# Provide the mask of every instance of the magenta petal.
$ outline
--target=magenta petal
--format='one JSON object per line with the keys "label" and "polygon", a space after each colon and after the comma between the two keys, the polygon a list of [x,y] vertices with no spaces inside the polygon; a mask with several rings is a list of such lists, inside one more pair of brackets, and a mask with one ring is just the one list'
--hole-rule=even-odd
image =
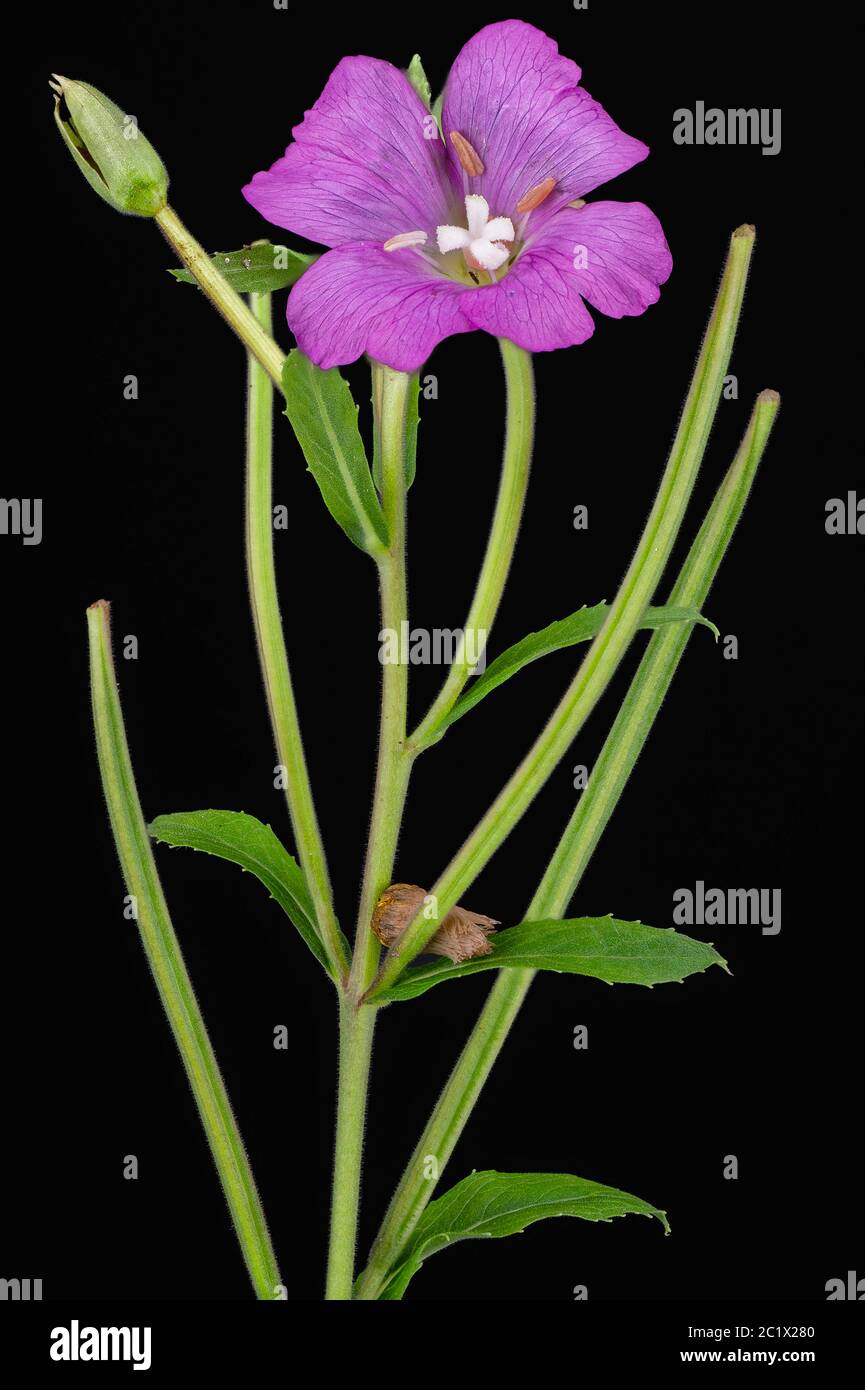
{"label": "magenta petal", "polygon": [[584,297],[602,312],[613,317],[640,314],[659,298],[659,285],[668,278],[673,264],[661,226],[652,212],[641,203],[600,202],[579,210],[566,208],[556,213],[527,245],[508,274],[496,285],[465,293],[463,310],[475,326],[507,338],[530,351],[544,351],[582,343],[593,333],[594,323],[584,304]]}
{"label": "magenta petal", "polygon": [[539,249],[524,251],[510,272],[498,284],[464,292],[462,308],[474,326],[511,341],[530,352],[545,351],[580,344],[594,332],[594,323],[584,304],[567,261],[554,250]]}
{"label": "magenta petal", "polygon": [[[645,158],[649,151],[643,143],[623,133],[600,106],[579,86],[580,68],[559,54],[556,43],[533,26],[514,20],[489,25],[468,41],[455,61],[446,86],[443,116],[444,136],[458,130],[475,148],[485,165],[484,175],[470,180],[470,191],[484,193],[494,215],[513,215],[516,205],[529,189],[551,176],[558,181],[555,191],[533,216],[536,225],[558,207],[586,194]],[[452,173],[461,186],[462,174],[449,144]]]}
{"label": "magenta petal", "polygon": [[611,317],[639,315],[659,298],[659,286],[667,280],[672,268],[672,258],[659,221],[645,204],[599,201],[579,210],[564,208],[545,225],[535,241],[530,243],[525,254],[531,255],[533,246],[569,266],[574,288],[597,309]]}
{"label": "magenta petal", "polygon": [[368,239],[381,243],[399,233],[417,230],[433,233],[437,224],[447,220],[450,193],[444,153],[434,122],[404,74],[387,62],[360,56],[344,58],[332,73],[320,98],[293,132],[295,140],[268,171],[257,173],[242,192],[249,202],[270,222],[329,247]]}
{"label": "magenta petal", "polygon": [[410,249],[386,252],[376,243],[354,244],[329,251],[306,271],[288,295],[287,321],[302,351],[322,368],[350,363],[365,353],[396,370],[411,372],[420,367],[443,337],[472,330],[473,325],[461,311],[464,287],[435,273]]}

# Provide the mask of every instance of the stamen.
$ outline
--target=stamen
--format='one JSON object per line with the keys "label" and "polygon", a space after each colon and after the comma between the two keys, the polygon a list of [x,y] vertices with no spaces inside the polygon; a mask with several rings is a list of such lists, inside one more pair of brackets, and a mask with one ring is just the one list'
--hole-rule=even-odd
{"label": "stamen", "polygon": [[451,131],[449,137],[454,148],[462,168],[471,177],[481,176],[485,170],[484,164],[477,152],[471,144],[463,135],[456,131]]}
{"label": "stamen", "polygon": [[550,176],[529,189],[516,204],[516,212],[521,213],[529,213],[541,204],[552,192],[556,186],[556,180]]}
{"label": "stamen", "polygon": [[407,247],[415,247],[425,245],[428,238],[425,232],[418,230],[395,235],[387,240],[383,245],[383,249],[388,252]]}
{"label": "stamen", "polygon": [[582,199],[577,199],[568,204],[568,206],[576,210],[578,210],[582,208],[586,205],[586,201]]}

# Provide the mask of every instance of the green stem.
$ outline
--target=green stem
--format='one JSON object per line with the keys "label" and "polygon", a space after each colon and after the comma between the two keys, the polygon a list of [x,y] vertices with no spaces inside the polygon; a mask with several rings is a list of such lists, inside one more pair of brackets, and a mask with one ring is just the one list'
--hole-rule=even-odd
{"label": "green stem", "polygon": [[[694,628],[683,622],[655,631],[583,794],[525,914],[526,920],[559,917],[564,913],[593,850],[611,816],[653,724]],[[439,1176],[453,1151],[534,978],[532,970],[503,970],[445,1087],[398,1186],[382,1224],[356,1295],[362,1300],[376,1299],[432,1194],[434,1183],[426,1177],[428,1157],[435,1157]],[[691,549],[669,598],[672,605],[702,608],[745,505],[778,407],[778,394],[767,390],[758,397],[748,430]]]}
{"label": "green stem", "polygon": [[[367,1088],[376,1011],[358,1006],[359,999],[376,971],[379,947],[370,925],[376,900],[391,879],[411,763],[404,755],[407,701],[407,666],[402,662],[383,665],[379,750],[371,821],[351,970],[340,1008],[339,1076],[336,1141],[326,1299],[346,1302],[352,1296]],[[374,367],[374,412],[381,464],[382,505],[390,537],[390,548],[377,558],[380,582],[382,627],[399,631],[407,616],[405,545],[406,484],[405,469],[407,395],[411,377],[376,363]]]}
{"label": "green stem", "polygon": [[[452,669],[439,697],[422,726],[427,736],[420,746],[406,746],[407,667],[404,663],[384,665],[378,766],[351,975],[340,1023],[340,1080],[328,1298],[351,1298],[366,1091],[375,1010],[356,1005],[376,973],[380,948],[370,926],[376,901],[392,879],[398,837],[413,760],[422,747],[435,740],[437,727],[458,696],[471,669],[464,662],[456,672]],[[499,602],[516,540],[530,465],[534,404],[530,356],[511,345],[502,343],[508,398],[507,427],[502,478],[482,571],[466,628],[490,628]],[[412,379],[374,362],[373,367],[374,429],[383,508],[391,537],[390,549],[379,560],[382,626],[399,632],[408,615],[405,561],[406,404]]]}
{"label": "green stem", "polygon": [[[434,704],[412,736],[406,739],[407,668],[385,665],[379,764],[353,965],[353,985],[361,995],[372,981],[379,959],[379,946],[371,930],[372,913],[379,895],[389,884],[412,765],[418,754],[441,736],[443,724],[471,673],[463,643]],[[477,586],[463,633],[489,632],[495,618],[515,548],[528,482],[534,429],[534,390],[531,355],[501,339],[506,388],[506,430],[501,477],[491,528]],[[373,363],[373,413],[383,506],[393,540],[390,549],[379,563],[382,600],[382,626],[399,632],[401,622],[407,619],[405,580],[405,463],[405,396],[410,381],[380,364]]]}
{"label": "green stem", "polygon": [[[352,1297],[365,1113],[375,1011],[358,1007],[358,1000],[375,972],[379,945],[370,928],[376,898],[390,881],[411,763],[404,756],[407,701],[407,666],[398,663],[384,665],[378,759],[373,807],[351,971],[340,1007],[339,1073],[336,1138],[326,1299],[344,1302]],[[389,549],[377,559],[380,582],[382,626],[399,631],[407,615],[405,551],[405,446],[407,394],[411,377],[374,363],[374,411],[382,474],[382,503],[390,537]]]}
{"label": "green stem", "polygon": [[478,654],[478,645],[485,641],[496,616],[513,556],[527,489],[532,452],[535,415],[535,397],[531,354],[502,338],[499,342],[504,366],[507,396],[505,445],[500,483],[488,544],[459,649],[438,695],[424,718],[409,738],[409,748],[415,755],[442,737],[446,720],[472,672],[472,664],[465,659],[465,636],[471,634]]}
{"label": "green stem", "polygon": [[[582,796],[551,859],[524,920],[560,917],[564,913],[637,761],[693,631],[693,624],[671,624],[653,635]],[[778,408],[779,396],[771,390],[758,395],[745,435],[676,580],[668,601],[671,606],[701,610],[745,505]]]}
{"label": "green stem", "polygon": [[[370,927],[375,903],[391,879],[412,762],[405,752],[408,685],[408,667],[402,660],[383,664],[378,761],[349,989],[357,1000],[372,980],[378,963],[379,945]],[[374,392],[375,425],[380,443],[382,505],[390,537],[390,547],[377,559],[381,601],[381,627],[400,633],[408,615],[405,548],[406,542],[406,489],[405,466],[407,393],[411,379],[407,374],[376,364],[377,387]]]}
{"label": "green stem", "polygon": [[243,299],[228,283],[204,250],[187,229],[172,208],[167,205],[155,217],[156,222],[184,265],[192,274],[213,305],[223,316],[231,329],[260,363],[278,389],[282,390],[282,372],[285,356],[275,341],[256,319]]}
{"label": "green stem", "polygon": [[538,739],[432,889],[438,914],[429,921],[422,909],[388,954],[368,998],[390,985],[427,943],[446,916],[512,830],[556,766],[604,692],[636,632],[643,613],[659,581],[682,520],[700,464],[722,388],[738,321],[754,236],[752,227],[741,227],[733,234],[725,270],[661,485],[636,552],[602,628],[594,640],[575,677]]}
{"label": "green stem", "polygon": [[92,703],[100,770],[114,836],[128,892],[134,898],[142,943],[187,1075],[257,1298],[272,1301],[281,1299],[281,1281],[251,1169],[168,912],[138,796],[120,706],[110,640],[109,605],[102,600],[87,609]]}
{"label": "green stem", "polygon": [[352,999],[343,998],[340,1012],[338,1105],[326,1297],[327,1301],[348,1301],[352,1298],[366,1100],[376,1011],[365,1007],[358,1008]]}
{"label": "green stem", "polygon": [[[246,543],[247,569],[253,618],[271,722],[279,761],[286,770],[286,797],[299,858],[315,908],[318,930],[335,979],[345,975],[348,965],[334,911],[332,893],[303,747],[280,615],[274,560],[272,499],[272,457],[273,385],[253,354],[248,354],[248,393],[246,469]],[[270,294],[252,294],[250,300],[253,319],[268,336],[272,327]]]}

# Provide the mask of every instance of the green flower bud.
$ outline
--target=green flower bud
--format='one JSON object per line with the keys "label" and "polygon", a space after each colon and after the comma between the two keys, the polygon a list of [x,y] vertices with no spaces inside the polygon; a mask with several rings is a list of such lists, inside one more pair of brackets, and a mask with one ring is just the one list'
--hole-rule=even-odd
{"label": "green flower bud", "polygon": [[[156,151],[139,131],[135,118],[124,113],[103,94],[88,84],[53,75],[52,88],[56,94],[54,116],[59,130],[78,167],[98,194],[118,211],[140,216],[155,216],[167,203],[168,175]],[[61,116],[61,98],[68,113],[68,120]]]}

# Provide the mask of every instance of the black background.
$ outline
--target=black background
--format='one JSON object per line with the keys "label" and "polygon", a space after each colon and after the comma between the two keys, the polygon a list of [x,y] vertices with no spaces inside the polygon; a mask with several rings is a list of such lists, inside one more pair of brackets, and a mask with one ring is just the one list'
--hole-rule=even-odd
{"label": "black background", "polygon": [[[862,674],[858,625],[861,539],[825,535],[824,502],[863,484],[851,439],[860,386],[842,331],[858,312],[862,238],[846,202],[844,88],[837,66],[850,41],[836,6],[811,15],[823,34],[791,36],[788,6],[592,3],[581,13],[563,1],[522,11],[582,66],[585,86],[652,155],[600,195],[647,202],[663,221],[676,266],[658,304],[638,319],[598,321],[589,345],[536,358],[539,411],[534,471],[519,546],[491,652],[583,604],[614,596],[655,491],[733,227],[752,220],[759,236],[734,360],[740,399],[722,402],[682,542],[687,545],[763,386],[780,389],[784,404],[752,498],[706,610],[740,645],[735,663],[698,630],[647,749],[573,902],[574,915],[605,913],[670,926],[674,889],[695,884],[783,888],[782,933],[706,928],[732,966],[652,991],[556,976],[538,979],[445,1175],[451,1183],[474,1169],[569,1171],[628,1189],[669,1210],[672,1237],[645,1221],[540,1223],[517,1240],[469,1243],[428,1262],[408,1300],[566,1300],[584,1283],[592,1300],[825,1299],[825,1281],[862,1266],[851,1128],[859,1026],[855,958],[861,936],[859,820]],[[3,1275],[43,1277],[45,1298],[251,1299],[250,1290],[186,1083],[124,902],[96,768],[87,690],[85,606],[101,596],[112,600],[115,638],[138,635],[140,659],[117,663],[129,738],[146,814],[212,806],[251,811],[289,840],[249,618],[242,547],[244,354],[200,294],[165,274],[173,259],[154,225],[116,216],[87,189],[53,130],[48,72],[90,80],[136,117],[169,166],[174,207],[209,249],[229,249],[273,231],[241,198],[240,186],[279,155],[341,55],[365,51],[403,65],[419,50],[436,89],[462,42],[504,9],[392,6],[277,11],[265,0],[225,10],[186,4],[64,16],[39,7],[21,105],[32,150],[26,224],[37,248],[37,271],[10,275],[29,289],[22,318],[30,343],[7,399],[28,429],[6,458],[4,495],[44,497],[44,541],[36,548],[3,539],[11,613],[5,762],[23,755],[13,787],[11,872],[23,892],[6,925],[24,960],[12,969],[7,1071],[22,1081],[22,1108],[7,1107],[12,1212],[4,1222]],[[250,1153],[290,1299],[318,1299],[323,1282],[334,1108],[335,1016],[333,991],[255,879],[201,855],[158,853],[171,911]],[[374,773],[378,679],[376,574],[326,514],[286,422],[278,417],[275,496],[293,520],[276,538],[282,602],[307,748],[342,923],[351,929]],[[410,497],[411,616],[423,628],[462,622],[487,533],[502,443],[503,393],[495,342],[474,333],[444,342],[431,359],[440,398],[423,403],[418,476]],[[417,766],[396,866],[398,879],[430,884],[533,739],[574,670],[574,652],[537,664],[449,733]],[[361,1246],[367,1249],[389,1194],[491,982],[482,975],[387,1010],[378,1029],[364,1174]],[[574,802],[571,767],[594,759],[646,638],[640,638],[600,709],[512,837],[466,896],[469,907],[517,922]],[[782,149],[674,146],[672,113],[695,104],[783,108]],[[421,715],[442,671],[412,667],[412,713]],[[348,370],[366,420],[368,384],[363,365]],[[589,506],[589,532],[571,529],[575,504]],[[140,1180],[123,1181],[123,1155],[138,1155]],[[589,1051],[573,1051],[573,1028],[588,1024]],[[739,1180],[722,1179],[726,1154],[739,1156]],[[273,1050],[275,1025],[288,1027],[289,1051]],[[138,376],[139,400],[123,400],[126,374]],[[289,344],[278,295],[277,334]]]}

